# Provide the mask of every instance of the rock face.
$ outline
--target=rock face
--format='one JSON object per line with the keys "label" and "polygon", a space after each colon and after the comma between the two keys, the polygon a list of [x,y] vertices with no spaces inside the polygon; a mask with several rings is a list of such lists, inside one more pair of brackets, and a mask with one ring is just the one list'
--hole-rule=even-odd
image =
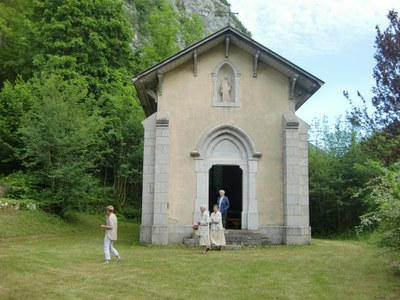
{"label": "rock face", "polygon": [[[208,35],[219,30],[228,25],[228,18],[229,6],[225,2],[227,1],[215,0],[170,0],[175,10],[182,14],[189,14],[194,13],[200,15],[203,21],[204,26],[205,30],[205,34]],[[231,25],[236,27],[237,18],[231,20]]]}
{"label": "rock face", "polygon": [[[229,12],[230,10],[228,1],[224,0],[168,0],[175,11],[181,15],[197,14],[201,17],[204,27],[205,37],[225,27],[229,24],[240,31],[251,37],[251,34],[240,21],[236,14],[232,14],[229,19]],[[133,24],[138,18],[138,12],[135,7],[136,6],[129,1],[125,1],[126,9],[132,17]],[[135,23],[135,27],[139,27],[139,25]]]}

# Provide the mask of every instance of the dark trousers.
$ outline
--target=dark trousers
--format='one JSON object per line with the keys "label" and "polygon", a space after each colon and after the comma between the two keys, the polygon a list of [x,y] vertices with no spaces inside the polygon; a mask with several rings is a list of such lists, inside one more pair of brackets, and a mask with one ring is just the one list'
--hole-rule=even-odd
{"label": "dark trousers", "polygon": [[226,222],[227,216],[227,212],[223,213],[221,213],[222,217],[222,223],[224,228],[226,228]]}

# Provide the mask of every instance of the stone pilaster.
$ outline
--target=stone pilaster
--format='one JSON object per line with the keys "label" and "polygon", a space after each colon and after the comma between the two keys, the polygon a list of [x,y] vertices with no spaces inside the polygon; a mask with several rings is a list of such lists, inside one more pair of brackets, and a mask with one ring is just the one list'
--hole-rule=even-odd
{"label": "stone pilaster", "polygon": [[151,243],[161,245],[168,245],[168,170],[169,148],[169,117],[167,112],[158,112],[156,117],[155,140],[155,157],[154,180],[154,204],[153,223]]}
{"label": "stone pilaster", "polygon": [[154,207],[154,188],[155,156],[155,151],[156,117],[155,119],[156,114],[153,114],[142,122],[144,129],[144,144],[143,167],[142,201],[142,213],[140,233],[140,241],[143,243],[151,243],[152,239],[152,231]]}
{"label": "stone pilaster", "polygon": [[284,184],[284,227],[285,225],[284,240],[284,244],[307,244],[311,242],[311,230],[309,226],[308,191],[308,152],[307,135],[308,125],[299,119],[292,113],[286,113],[284,117],[283,150]]}

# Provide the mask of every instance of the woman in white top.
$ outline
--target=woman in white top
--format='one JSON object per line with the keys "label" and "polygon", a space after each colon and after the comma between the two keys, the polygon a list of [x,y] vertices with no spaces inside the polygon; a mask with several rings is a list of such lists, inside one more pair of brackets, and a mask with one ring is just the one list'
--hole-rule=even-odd
{"label": "woman in white top", "polygon": [[224,229],[222,225],[222,216],[219,210],[218,204],[213,206],[213,211],[210,216],[211,232],[210,239],[211,237],[211,244],[214,245],[219,246],[222,250],[222,246],[226,245],[226,242],[224,233]]}
{"label": "woman in white top", "polygon": [[118,251],[114,248],[113,244],[117,239],[117,228],[118,224],[116,215],[114,214],[114,210],[113,206],[109,205],[106,209],[106,225],[102,224],[101,223],[101,228],[105,229],[104,245],[105,263],[108,264],[110,260],[110,249],[116,258],[116,262],[120,262],[121,260]]}
{"label": "woman in white top", "polygon": [[206,206],[202,205],[200,208],[201,213],[200,218],[197,222],[199,226],[198,231],[199,229],[199,237],[200,246],[203,246],[203,254],[207,253],[211,248],[210,242],[209,231],[209,214],[207,210],[206,211]]}

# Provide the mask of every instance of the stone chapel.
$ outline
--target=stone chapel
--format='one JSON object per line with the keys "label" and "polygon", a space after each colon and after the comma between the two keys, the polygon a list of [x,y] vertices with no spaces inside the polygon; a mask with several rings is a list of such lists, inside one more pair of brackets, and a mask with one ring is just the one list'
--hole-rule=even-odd
{"label": "stone chapel", "polygon": [[228,26],[181,51],[135,76],[133,80],[147,119],[142,122],[145,130],[143,172],[142,218],[140,232],[140,242],[162,245],[182,243],[183,239],[192,235],[192,227],[199,214],[199,206],[206,204],[211,209],[217,200],[219,190],[224,189],[230,201],[226,227],[231,229],[257,231],[274,244],[307,244],[311,242],[311,230],[309,222],[308,141],[307,137],[308,125],[294,113],[325,83],[321,80],[233,28]]}

